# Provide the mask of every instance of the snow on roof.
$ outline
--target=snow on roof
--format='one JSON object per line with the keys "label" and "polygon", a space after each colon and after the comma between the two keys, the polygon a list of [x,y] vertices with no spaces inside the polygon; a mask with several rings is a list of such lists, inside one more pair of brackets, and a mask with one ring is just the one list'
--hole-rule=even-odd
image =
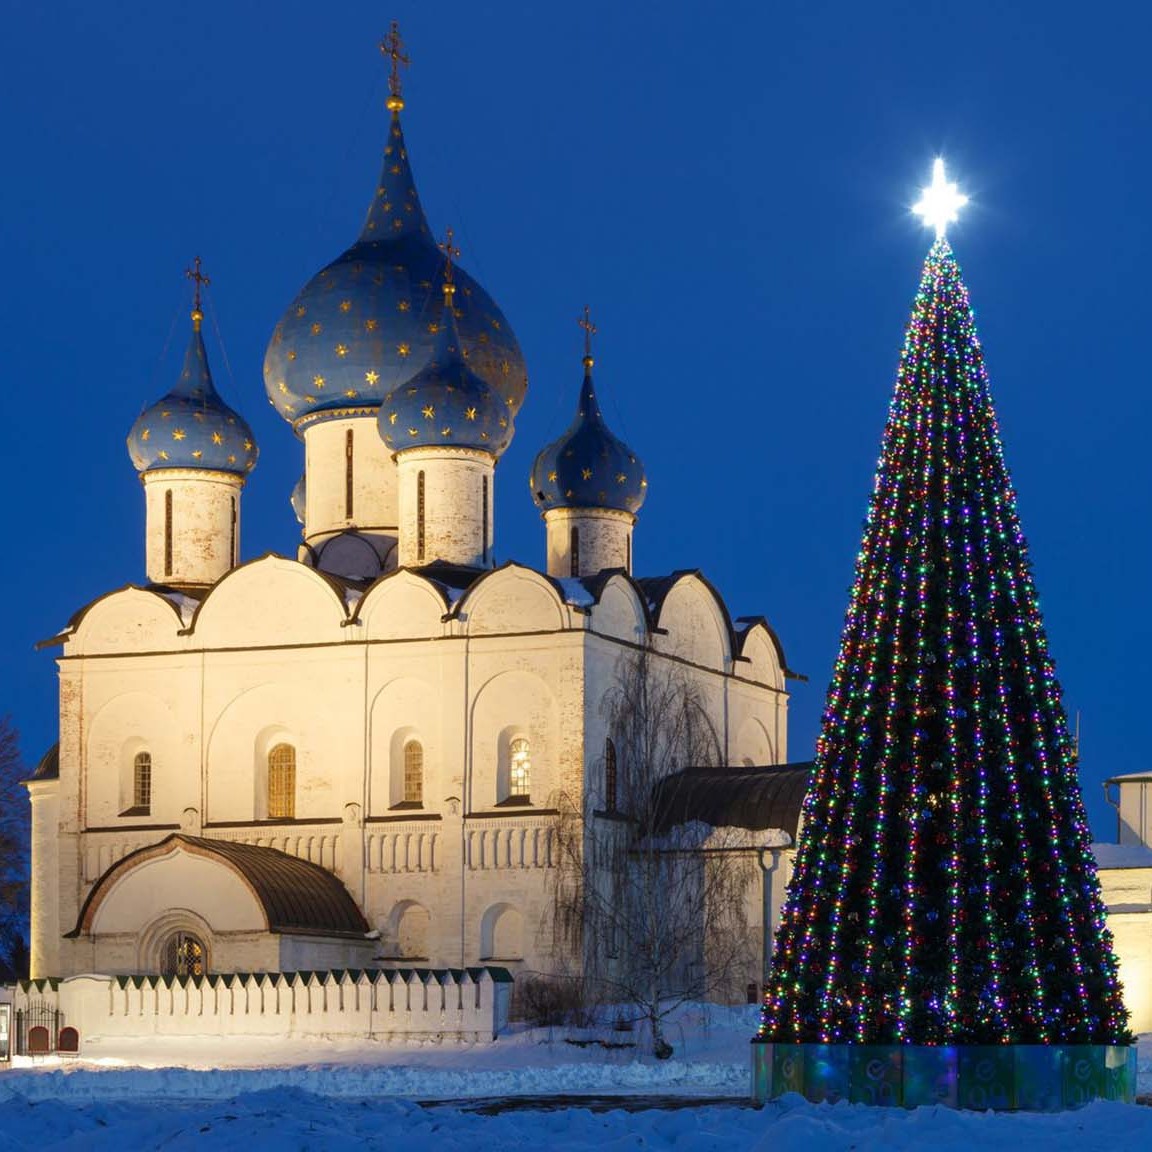
{"label": "snow on roof", "polygon": [[562,591],[566,605],[578,607],[591,607],[594,603],[594,597],[585,586],[581,579],[573,577],[555,579]]}
{"label": "snow on roof", "polygon": [[1152,849],[1142,845],[1126,845],[1110,843],[1099,843],[1091,845],[1099,869],[1152,868]]}

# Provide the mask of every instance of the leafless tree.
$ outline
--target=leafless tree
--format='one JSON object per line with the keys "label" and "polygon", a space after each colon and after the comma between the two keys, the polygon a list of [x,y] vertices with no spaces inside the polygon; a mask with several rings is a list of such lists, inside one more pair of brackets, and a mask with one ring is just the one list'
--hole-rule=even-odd
{"label": "leafless tree", "polygon": [[20,782],[24,774],[17,731],[9,716],[0,719],[0,979],[26,975],[27,961],[26,931],[27,927],[29,883],[29,800]]}
{"label": "leafless tree", "polygon": [[588,783],[582,801],[562,804],[557,833],[557,865],[553,874],[553,951],[572,957],[587,1000],[628,1006],[634,1020],[648,1024],[654,1055],[671,1056],[664,1022],[685,1001],[729,998],[748,973],[750,945],[744,899],[754,874],[750,855],[728,841],[735,833],[693,821],[676,795],[679,769],[719,766],[722,747],[703,692],[682,667],[646,649],[622,658],[602,706],[610,737],[599,781]]}

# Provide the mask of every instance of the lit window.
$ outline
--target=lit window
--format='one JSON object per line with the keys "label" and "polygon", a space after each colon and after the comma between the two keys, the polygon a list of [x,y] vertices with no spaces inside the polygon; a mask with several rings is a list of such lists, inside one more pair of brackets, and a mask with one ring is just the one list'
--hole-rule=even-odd
{"label": "lit window", "polygon": [[273,819],[293,819],[295,814],[295,788],[296,758],[294,746],[286,744],[278,744],[268,753],[268,818]]}
{"label": "lit window", "polygon": [[134,761],[133,790],[133,809],[140,810],[140,814],[147,814],[150,810],[152,775],[152,761],[151,754],[147,751],[136,754]]}
{"label": "lit window", "polygon": [[531,774],[530,745],[526,738],[520,737],[512,740],[510,745],[509,774],[510,797],[526,799],[530,796]]}
{"label": "lit window", "polygon": [[421,804],[423,793],[423,765],[424,759],[422,746],[419,741],[411,740],[404,747],[404,801],[408,803]]}
{"label": "lit window", "polygon": [[199,939],[189,933],[179,932],[168,939],[163,950],[162,965],[162,974],[169,977],[204,976],[206,968],[206,955],[204,946]]}

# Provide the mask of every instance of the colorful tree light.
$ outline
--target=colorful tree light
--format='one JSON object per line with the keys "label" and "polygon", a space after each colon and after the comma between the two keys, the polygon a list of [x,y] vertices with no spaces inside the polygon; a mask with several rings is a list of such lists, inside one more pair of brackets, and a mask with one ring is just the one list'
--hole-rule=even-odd
{"label": "colorful tree light", "polygon": [[917,206],[939,233],[927,258],[906,336],[810,786],[794,873],[786,899],[759,1036],[770,1041],[929,1044],[1126,1043],[1127,1026],[1061,694],[1050,656],[966,287],[942,229],[960,206],[954,184],[945,200]]}

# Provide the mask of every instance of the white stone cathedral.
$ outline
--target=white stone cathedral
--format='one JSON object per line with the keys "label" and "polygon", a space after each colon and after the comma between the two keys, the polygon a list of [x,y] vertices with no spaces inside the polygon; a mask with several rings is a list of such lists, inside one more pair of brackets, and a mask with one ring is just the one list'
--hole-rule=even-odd
{"label": "white stone cathedral", "polygon": [[[396,43],[383,172],[359,239],[302,288],[271,335],[263,368],[267,394],[304,447],[304,473],[291,499],[304,529],[298,553],[239,563],[242,493],[258,454],[249,426],[215,391],[200,330],[199,275],[185,366],[172,391],[140,413],[127,442],[146,498],[146,582],[115,589],[81,608],[59,636],[60,741],[29,782],[33,808],[32,974],[265,972],[397,964],[456,967],[494,961],[517,971],[547,972],[556,961],[546,928],[558,808],[614,814],[615,754],[603,703],[622,660],[643,649],[687,675],[706,706],[721,749],[717,780],[753,780],[755,768],[787,760],[787,695],[782,647],[763,619],[734,622],[713,587],[695,571],[643,579],[632,574],[632,537],[647,488],[639,458],[606,427],[597,405],[589,347],[573,425],[536,458],[530,485],[545,522],[545,568],[493,563],[497,467],[527,392],[527,371],[511,326],[486,292],[432,236],[417,194],[402,131]],[[787,821],[760,814],[748,827],[796,822],[804,772],[792,769]]]}

